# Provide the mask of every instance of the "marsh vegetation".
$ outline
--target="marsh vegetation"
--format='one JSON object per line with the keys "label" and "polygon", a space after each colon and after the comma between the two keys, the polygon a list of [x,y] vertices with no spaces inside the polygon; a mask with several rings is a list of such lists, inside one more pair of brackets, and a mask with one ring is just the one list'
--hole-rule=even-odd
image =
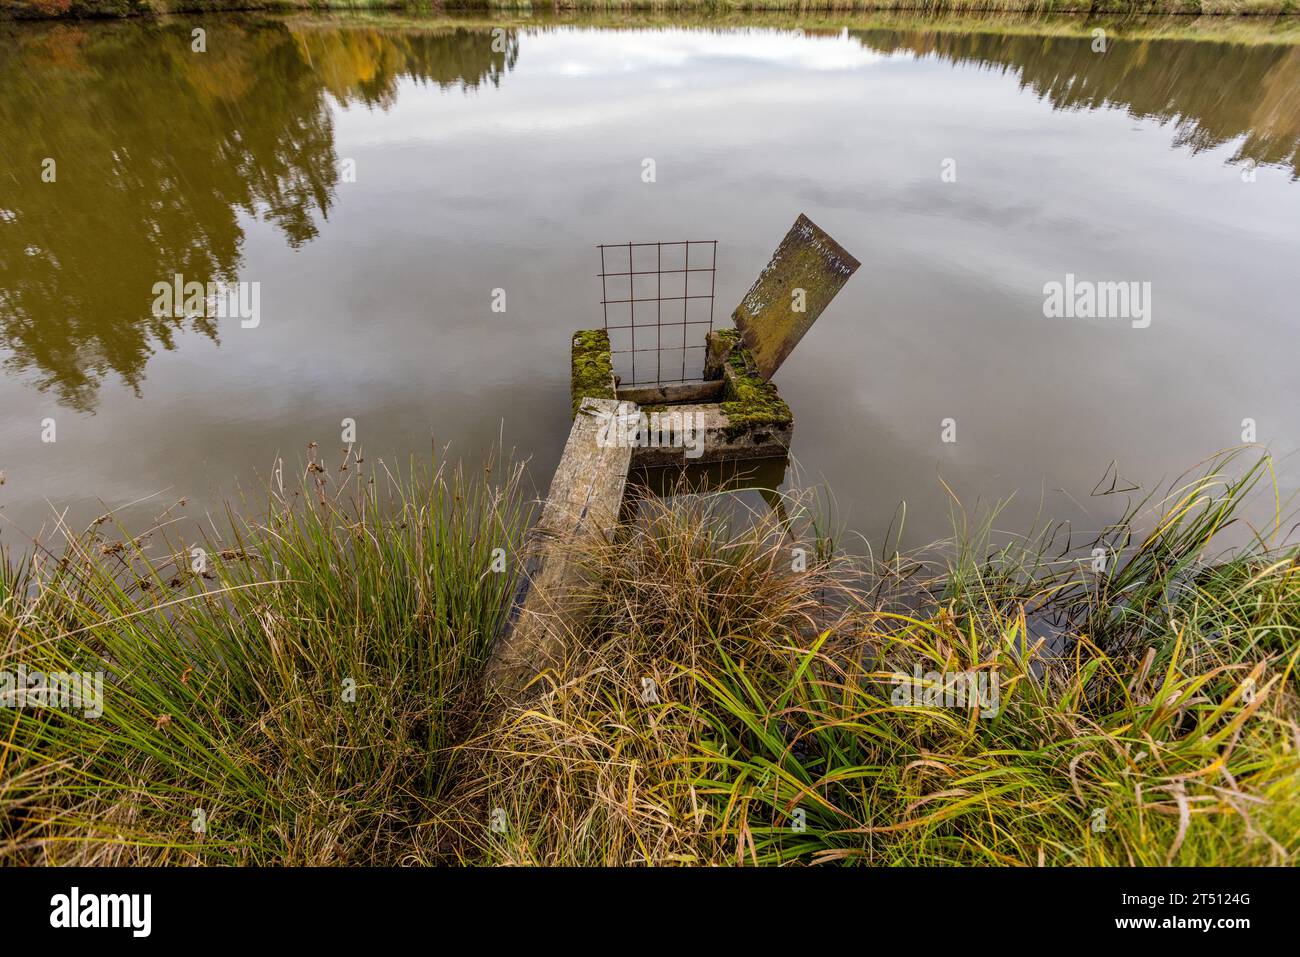
{"label": "marsh vegetation", "polygon": [[[998,546],[975,516],[947,543],[912,556],[837,542],[825,495],[788,494],[784,511],[751,514],[725,492],[643,500],[635,523],[579,558],[601,572],[566,667],[540,676],[523,701],[498,701],[481,676],[514,599],[530,510],[520,470],[508,464],[474,475],[444,464],[399,475],[358,458],[327,466],[312,453],[298,481],[277,479],[256,522],[238,519],[200,543],[175,540],[168,518],[133,534],[106,520],[0,565],[0,669],[108,672],[102,717],[38,707],[0,711],[0,857],[10,863],[257,864],[1288,864],[1300,849],[1300,552],[1265,533],[1226,554],[1217,544],[1247,496],[1268,492],[1270,460],[1228,456],[1141,503],[1090,542],[1071,541],[1055,526]],[[994,709],[899,697],[899,675],[922,673],[996,675]],[[504,572],[492,571],[497,547],[513,557]]]}

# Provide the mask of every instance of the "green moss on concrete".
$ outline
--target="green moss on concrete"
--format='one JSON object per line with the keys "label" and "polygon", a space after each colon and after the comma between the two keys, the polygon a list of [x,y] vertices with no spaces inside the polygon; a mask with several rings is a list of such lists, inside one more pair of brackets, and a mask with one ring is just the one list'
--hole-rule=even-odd
{"label": "green moss on concrete", "polygon": [[571,395],[572,403],[572,415],[576,415],[583,398],[588,397],[612,399],[617,398],[614,379],[610,341],[606,330],[582,330],[574,333],[572,344]]}
{"label": "green moss on concrete", "polygon": [[741,344],[742,338],[740,330],[736,329],[723,329],[709,332],[706,336],[706,359],[703,375],[706,380],[715,380],[723,378],[725,363],[731,349]]}
{"label": "green moss on concrete", "polygon": [[733,329],[725,332],[735,334],[726,359],[725,384],[720,409],[728,418],[727,436],[731,438],[758,429],[781,429],[791,427],[794,418],[789,407],[779,395],[775,386],[761,377],[749,351],[740,345],[740,334]]}

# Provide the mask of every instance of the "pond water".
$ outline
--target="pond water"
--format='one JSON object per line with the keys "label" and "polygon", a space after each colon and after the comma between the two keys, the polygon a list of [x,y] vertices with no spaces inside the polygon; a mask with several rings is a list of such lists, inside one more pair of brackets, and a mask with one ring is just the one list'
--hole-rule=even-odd
{"label": "pond water", "polygon": [[[1039,513],[1097,529],[1122,503],[1088,496],[1106,475],[1149,487],[1242,440],[1245,419],[1277,458],[1280,494],[1293,495],[1300,477],[1300,376],[1296,376],[1300,231],[1300,48],[1294,35],[1171,38],[1112,30],[1102,51],[1086,26],[829,21],[809,30],[791,22],[412,21],[211,17],[151,23],[17,25],[0,35],[0,540],[16,548],[58,509],[79,523],[111,507],[143,515],[185,496],[196,519],[267,472],[278,453],[297,463],[312,440],[332,455],[347,417],[369,457],[425,455],[431,440],[471,459],[498,441],[528,457],[543,490],[568,431],[569,333],[601,324],[598,242],[717,240],[716,317],[721,326],[798,213],[806,213],[863,263],[775,377],[796,418],[793,454],[805,482],[826,482],[848,527],[877,540],[905,501],[907,543],[926,542],[949,531],[948,486],[969,506],[1016,494],[998,524],[1023,531]],[[154,285],[179,273],[187,280],[258,283],[258,320],[154,317]],[[1118,318],[1045,318],[1045,285],[1075,282],[1136,282],[1144,313]],[[206,30],[204,52],[193,50],[195,24]]]}

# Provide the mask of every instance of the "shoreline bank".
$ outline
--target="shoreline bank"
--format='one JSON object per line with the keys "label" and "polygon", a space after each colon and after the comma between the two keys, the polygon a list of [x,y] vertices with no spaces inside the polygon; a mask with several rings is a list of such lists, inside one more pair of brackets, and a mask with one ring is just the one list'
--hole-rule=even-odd
{"label": "shoreline bank", "polygon": [[1300,5],[1294,0],[1102,0],[1093,3],[1074,0],[940,0],[936,3],[913,0],[812,0],[802,3],[779,0],[635,0],[614,3],[606,0],[583,0],[534,4],[515,0],[459,0],[449,3],[420,0],[7,0],[0,8],[0,20],[117,19],[199,13],[284,12],[405,12],[419,14],[443,14],[480,12],[529,14],[551,12],[569,15],[612,12],[755,14],[773,13],[834,14],[887,12],[930,16],[995,14],[1097,16],[1184,16],[1188,17],[1291,16],[1300,14]]}

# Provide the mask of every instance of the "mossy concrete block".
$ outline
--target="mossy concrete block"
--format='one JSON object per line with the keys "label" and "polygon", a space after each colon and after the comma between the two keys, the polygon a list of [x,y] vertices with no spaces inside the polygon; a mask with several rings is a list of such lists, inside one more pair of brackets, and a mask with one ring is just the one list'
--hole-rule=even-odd
{"label": "mossy concrete block", "polygon": [[[633,449],[632,462],[638,468],[703,465],[753,459],[769,459],[787,455],[792,437],[793,422],[773,417],[762,422],[753,419],[739,424],[733,422],[721,403],[698,403],[643,409],[643,421],[650,439],[640,443]],[[686,429],[691,432],[691,442],[656,441],[656,439]]]}
{"label": "mossy concrete block", "polygon": [[786,447],[793,427],[793,415],[788,405],[780,396],[775,385],[762,376],[750,351],[742,346],[734,346],[728,350],[723,368],[724,384],[722,400],[719,407],[728,419],[727,433],[730,438],[736,439],[747,434],[783,436]]}
{"label": "mossy concrete block", "polygon": [[713,330],[706,335],[706,356],[703,374],[706,380],[723,380],[726,362],[731,350],[741,344],[741,334],[738,329]]}
{"label": "mossy concrete block", "polygon": [[574,333],[572,341],[571,398],[572,415],[576,416],[583,398],[617,399],[617,385],[613,370],[610,340],[607,331],[602,330],[581,330]]}
{"label": "mossy concrete block", "polygon": [[805,215],[800,215],[733,314],[733,319],[753,357],[754,365],[763,380],[769,379],[822,312],[859,266],[859,262]]}
{"label": "mossy concrete block", "polygon": [[[633,465],[645,468],[707,464],[737,460],[783,457],[789,450],[793,428],[793,415],[774,385],[761,377],[737,329],[711,331],[706,338],[705,382],[618,390],[617,399],[637,401],[642,419],[628,440],[633,445]],[[602,332],[574,334],[574,390],[595,388],[605,374],[601,365]],[[701,402],[700,398],[715,398],[719,401]],[[590,384],[579,386],[580,379]]]}

